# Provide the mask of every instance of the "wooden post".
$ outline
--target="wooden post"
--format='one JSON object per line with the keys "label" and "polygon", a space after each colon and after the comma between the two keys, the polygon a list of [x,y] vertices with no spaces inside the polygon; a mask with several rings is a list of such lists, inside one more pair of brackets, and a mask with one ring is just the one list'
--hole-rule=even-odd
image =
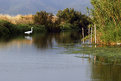
{"label": "wooden post", "polygon": [[94,56],[94,64],[96,64],[96,56]]}
{"label": "wooden post", "polygon": [[91,45],[92,43],[92,32],[93,28],[91,26]]}
{"label": "wooden post", "polygon": [[96,47],[97,40],[96,42],[97,39],[96,36],[96,24],[94,24],[95,32],[95,49]]}
{"label": "wooden post", "polygon": [[[89,24],[88,33],[88,37],[90,34],[90,26]],[[88,44],[90,44],[90,40],[88,40]],[[90,39],[90,38],[89,37],[89,39]]]}
{"label": "wooden post", "polygon": [[89,25],[88,32],[88,36],[90,33],[90,27]]}
{"label": "wooden post", "polygon": [[84,44],[84,28],[82,28],[82,30],[83,42]]}
{"label": "wooden post", "polygon": [[97,43],[96,40],[97,40],[96,37],[96,24],[94,24],[95,32],[95,45]]}

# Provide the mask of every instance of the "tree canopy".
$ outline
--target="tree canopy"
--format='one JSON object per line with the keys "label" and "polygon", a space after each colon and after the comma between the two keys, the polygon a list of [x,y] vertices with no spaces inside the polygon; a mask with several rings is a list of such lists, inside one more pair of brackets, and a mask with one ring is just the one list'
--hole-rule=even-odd
{"label": "tree canopy", "polygon": [[80,12],[75,10],[72,8],[68,9],[70,8],[67,8],[63,10],[59,10],[56,16],[58,17],[61,22],[61,24],[68,23],[69,23],[73,26],[70,26],[74,29],[80,29],[80,31],[83,27],[87,33],[88,26],[91,22],[89,17],[85,15],[84,15]]}

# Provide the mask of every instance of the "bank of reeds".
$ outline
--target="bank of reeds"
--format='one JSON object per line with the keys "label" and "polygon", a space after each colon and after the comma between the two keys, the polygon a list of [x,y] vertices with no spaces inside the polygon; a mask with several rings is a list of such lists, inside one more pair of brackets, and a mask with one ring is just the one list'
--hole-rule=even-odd
{"label": "bank of reeds", "polygon": [[9,22],[13,24],[32,24],[33,22],[33,15],[20,15],[12,16],[5,14],[7,15],[0,14],[0,20],[4,20]]}
{"label": "bank of reeds", "polygon": [[121,0],[91,0],[91,2],[94,8],[92,9],[91,10],[91,14],[93,18],[92,19],[94,24],[96,24],[97,29],[98,33],[97,31],[97,37],[99,40],[99,42],[107,44],[121,43]]}

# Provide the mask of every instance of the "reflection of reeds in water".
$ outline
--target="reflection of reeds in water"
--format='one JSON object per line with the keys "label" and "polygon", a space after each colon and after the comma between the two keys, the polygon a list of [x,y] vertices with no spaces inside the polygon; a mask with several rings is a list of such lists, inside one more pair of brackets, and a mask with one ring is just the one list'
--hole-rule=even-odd
{"label": "reflection of reeds in water", "polygon": [[13,16],[0,14],[0,20],[5,20],[10,22],[14,24],[26,24],[33,23],[33,16],[31,15],[21,15]]}
{"label": "reflection of reeds in water", "polygon": [[121,74],[121,65],[117,65],[107,64],[108,65],[104,64],[106,65],[102,64],[103,65],[99,64],[95,64],[97,65],[91,65],[91,75],[92,81],[121,81],[121,76],[120,78]]}
{"label": "reflection of reeds in water", "polygon": [[[71,55],[71,53],[74,54],[78,53],[77,56],[78,54],[77,58],[78,57],[83,61],[85,59],[89,61],[90,65],[91,76],[90,76],[92,80],[90,81],[121,81],[121,76],[120,78],[121,74],[121,47],[118,46],[114,47],[98,47],[97,45],[97,48],[93,47],[83,47],[71,48],[72,50],[69,49],[67,52],[69,51]],[[77,50],[78,49],[80,50]]]}

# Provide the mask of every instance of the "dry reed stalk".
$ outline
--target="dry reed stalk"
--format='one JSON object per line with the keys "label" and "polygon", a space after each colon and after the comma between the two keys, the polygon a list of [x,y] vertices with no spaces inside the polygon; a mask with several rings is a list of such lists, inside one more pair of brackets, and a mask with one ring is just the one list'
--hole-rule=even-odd
{"label": "dry reed stalk", "polygon": [[2,15],[4,14],[0,14],[0,20],[5,20],[10,22],[14,24],[28,24],[33,23],[33,15],[21,15],[11,16],[6,14]]}

